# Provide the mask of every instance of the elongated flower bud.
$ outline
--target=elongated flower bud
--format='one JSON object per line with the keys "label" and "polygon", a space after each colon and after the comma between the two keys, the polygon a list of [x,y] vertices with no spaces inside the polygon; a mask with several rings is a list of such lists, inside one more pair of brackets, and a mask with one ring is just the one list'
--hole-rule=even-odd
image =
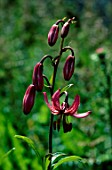
{"label": "elongated flower bud", "polygon": [[51,46],[53,46],[56,42],[58,38],[59,28],[59,26],[55,24],[51,27],[51,28],[48,34],[48,44]]}
{"label": "elongated flower bud", "polygon": [[34,85],[36,90],[38,91],[42,91],[44,85],[43,74],[43,64],[39,62],[39,64],[38,62],[34,68],[33,75],[33,85]]}
{"label": "elongated flower bud", "polygon": [[70,79],[72,76],[74,71],[74,67],[75,57],[70,55],[69,55],[66,60],[63,70],[64,79],[66,80],[70,80]]}
{"label": "elongated flower bud", "polygon": [[32,85],[29,85],[25,93],[23,100],[23,110],[24,114],[27,114],[25,115],[29,114],[34,104],[35,96],[35,89],[34,85],[30,84]]}
{"label": "elongated flower bud", "polygon": [[64,38],[68,35],[70,24],[69,22],[66,22],[63,26],[61,30],[61,37]]}
{"label": "elongated flower bud", "polygon": [[72,123],[68,123],[66,118],[64,114],[63,119],[63,127],[64,133],[70,132],[72,129]]}

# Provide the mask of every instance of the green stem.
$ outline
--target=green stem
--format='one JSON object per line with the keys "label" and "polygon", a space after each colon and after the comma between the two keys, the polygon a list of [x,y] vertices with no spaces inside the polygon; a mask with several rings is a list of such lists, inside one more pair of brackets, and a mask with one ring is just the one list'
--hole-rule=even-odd
{"label": "green stem", "polygon": [[[64,41],[64,39],[62,39],[60,47],[59,57],[57,59],[54,65],[53,81],[52,83],[51,94],[51,98],[53,94],[54,93],[54,89],[56,77],[58,67],[60,59],[62,54],[62,50]],[[54,116],[55,115],[51,114],[50,122],[49,135],[49,153],[53,154],[51,153],[53,152],[52,149],[52,145],[53,131],[53,120]],[[48,169],[49,170],[50,170],[51,163],[50,162]]]}

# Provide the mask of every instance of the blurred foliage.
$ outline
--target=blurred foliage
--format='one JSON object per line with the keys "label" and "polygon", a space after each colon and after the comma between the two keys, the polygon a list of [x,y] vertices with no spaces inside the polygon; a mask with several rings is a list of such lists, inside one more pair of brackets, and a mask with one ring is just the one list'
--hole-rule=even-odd
{"label": "blurred foliage", "polygon": [[[43,100],[43,96],[41,93],[37,93],[35,104],[30,115],[24,116],[22,112],[22,101],[25,90],[32,80],[32,72],[34,66],[46,53],[56,57],[60,41],[56,43],[55,47],[51,48],[47,45],[47,34],[52,24],[57,20],[66,16],[68,18],[75,16],[77,21],[76,24],[71,26],[69,36],[66,38],[65,45],[71,45],[75,51],[76,59],[76,66],[74,76],[69,83],[74,84],[69,90],[70,95],[69,102],[72,103],[74,96],[78,93],[81,97],[81,103],[79,111],[82,112],[88,110],[92,110],[93,113],[87,118],[79,120],[75,119],[71,119],[73,126],[73,131],[65,135],[62,130],[59,133],[54,131],[53,146],[55,152],[59,151],[80,156],[85,158],[85,163],[66,163],[59,167],[59,169],[72,169],[91,170],[95,169],[100,170],[110,170],[112,166],[112,147],[112,137],[110,134],[111,128],[110,123],[110,115],[112,112],[107,93],[108,90],[112,95],[112,88],[110,88],[104,70],[104,68],[95,52],[97,48],[102,47],[106,50],[105,67],[110,79],[110,84],[112,85],[111,79],[112,71],[112,50],[111,46],[112,38],[112,10],[111,8],[112,4],[111,0],[92,1],[82,0],[59,0],[55,1],[47,0],[34,0],[30,1],[24,0],[1,0],[0,3],[0,102],[0,158],[12,148],[15,147],[15,150],[7,157],[3,160],[0,166],[0,170],[12,170],[16,169],[27,170],[41,170],[37,159],[33,150],[23,143],[14,138],[14,135],[22,135],[27,136],[34,140],[42,156],[48,152],[48,136],[50,112]],[[59,66],[55,89],[68,85],[69,84],[62,79],[62,69],[67,53],[62,55],[63,57]],[[51,67],[48,59],[44,72],[50,79],[51,75]],[[46,86],[44,91],[47,91]]]}

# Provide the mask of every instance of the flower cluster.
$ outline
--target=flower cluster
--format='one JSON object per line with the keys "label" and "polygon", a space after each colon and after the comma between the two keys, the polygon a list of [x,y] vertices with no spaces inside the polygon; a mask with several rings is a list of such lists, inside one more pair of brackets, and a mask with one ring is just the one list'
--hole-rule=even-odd
{"label": "flower cluster", "polygon": [[48,44],[51,46],[55,45],[56,42],[58,38],[59,30],[59,23],[63,23],[63,25],[61,31],[61,38],[65,38],[68,34],[71,22],[75,19],[74,17],[70,19],[66,22],[63,21],[65,20],[59,20],[54,24],[52,26],[48,34]]}
{"label": "flower cluster", "polygon": [[[80,103],[80,96],[76,95],[73,102],[71,106],[69,106],[68,99],[68,95],[67,91],[63,91],[62,93],[60,89],[59,89],[54,92],[54,88],[56,75],[58,66],[63,53],[67,51],[69,49],[70,53],[66,59],[66,60],[63,67],[63,74],[64,80],[69,81],[71,78],[74,72],[75,66],[75,57],[73,49],[69,46],[63,47],[63,43],[69,32],[70,26],[70,25],[74,20],[76,18],[72,18],[65,22],[65,19],[59,20],[54,24],[52,26],[48,34],[48,43],[50,47],[54,46],[59,36],[59,26],[60,22],[62,26],[60,33],[61,43],[61,49],[58,56],[54,57],[47,55],[42,58],[41,61],[36,64],[33,71],[32,82],[32,84],[28,86],[23,99],[23,111],[25,114],[29,114],[34,104],[36,91],[40,92],[43,90],[44,84],[44,79],[45,79],[47,83],[50,90],[51,96],[51,105],[48,101],[48,100],[46,92],[43,92],[44,98],[45,101],[50,110],[52,115],[54,115],[58,117],[56,121],[53,121],[54,129],[59,131],[60,129],[61,121],[63,125],[64,132],[67,132],[71,131],[72,127],[72,123],[68,123],[68,116],[71,116],[77,118],[82,118],[87,117],[90,113],[91,115],[91,111],[88,111],[84,113],[78,114],[77,111],[79,107]],[[51,84],[47,77],[47,76],[43,74],[44,62],[47,58],[50,58],[51,62],[51,67],[52,65],[54,69],[53,74],[53,81]],[[65,99],[61,104],[60,101],[60,97],[65,94]]]}

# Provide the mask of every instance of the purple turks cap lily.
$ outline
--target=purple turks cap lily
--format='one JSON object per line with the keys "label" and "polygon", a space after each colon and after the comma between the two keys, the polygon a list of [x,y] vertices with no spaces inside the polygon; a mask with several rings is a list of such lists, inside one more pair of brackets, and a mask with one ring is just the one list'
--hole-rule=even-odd
{"label": "purple turks cap lily", "polygon": [[52,99],[52,104],[49,103],[48,100],[46,92],[43,92],[44,96],[44,99],[47,105],[51,111],[52,114],[55,115],[63,114],[68,116],[72,116],[78,118],[83,118],[88,116],[91,112],[92,111],[88,111],[84,113],[78,114],[77,113],[78,108],[80,104],[80,97],[81,96],[77,95],[76,96],[74,99],[74,101],[70,107],[69,108],[68,103],[64,102],[63,102],[61,106],[59,101],[60,95],[60,89],[59,89],[53,94]]}
{"label": "purple turks cap lily", "polygon": [[[47,105],[51,111],[52,114],[55,115],[59,115],[59,117],[57,121],[54,121],[54,128],[56,131],[56,126],[58,131],[60,130],[60,126],[61,120],[63,121],[63,125],[64,133],[71,131],[72,127],[72,123],[68,123],[67,120],[67,116],[72,116],[78,118],[84,118],[88,116],[90,113],[91,115],[91,111],[88,111],[84,113],[78,114],[77,111],[79,107],[80,103],[80,96],[78,95],[76,95],[73,102],[71,106],[69,106],[68,101],[68,97],[66,96],[65,100],[61,105],[59,99],[61,97],[60,90],[59,88],[53,95],[51,101],[52,102],[51,105],[48,101],[47,95],[46,92],[43,92],[44,96],[44,99]],[[67,93],[66,91],[65,93]]]}

